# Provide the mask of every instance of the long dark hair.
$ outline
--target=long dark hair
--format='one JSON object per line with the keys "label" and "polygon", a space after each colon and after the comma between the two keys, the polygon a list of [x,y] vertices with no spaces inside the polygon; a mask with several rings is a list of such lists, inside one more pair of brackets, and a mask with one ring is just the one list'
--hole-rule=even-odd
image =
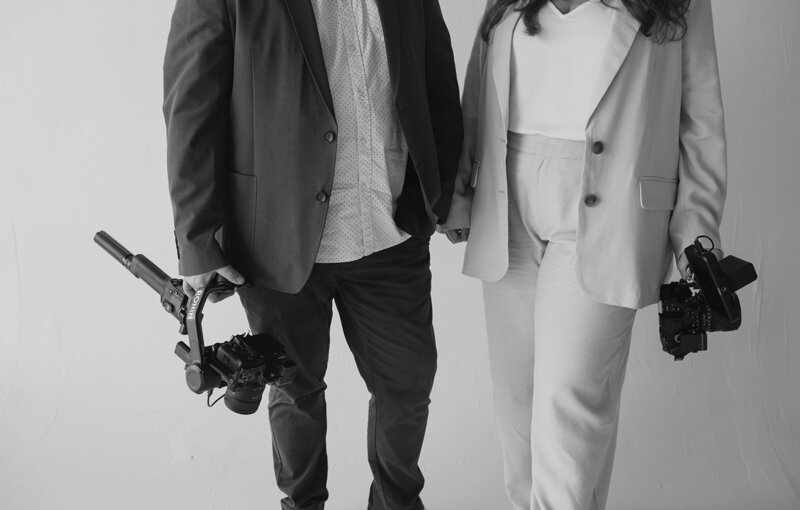
{"label": "long dark hair", "polygon": [[[641,30],[643,34],[659,43],[683,39],[687,28],[686,15],[690,0],[621,0],[630,13],[641,23]],[[518,0],[497,0],[495,4],[487,10],[480,27],[481,34],[484,40],[488,42],[492,29],[500,22],[508,8],[520,1]],[[541,30],[538,20],[538,12],[551,0],[525,0],[517,10],[522,12],[522,17],[528,34],[535,35]],[[601,0],[605,5],[609,5],[607,0]]]}

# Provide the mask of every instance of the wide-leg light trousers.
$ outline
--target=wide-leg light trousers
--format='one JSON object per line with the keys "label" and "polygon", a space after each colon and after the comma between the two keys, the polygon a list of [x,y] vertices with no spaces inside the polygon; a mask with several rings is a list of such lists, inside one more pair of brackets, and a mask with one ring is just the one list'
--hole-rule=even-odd
{"label": "wide-leg light trousers", "polygon": [[603,304],[586,297],[577,280],[575,266],[578,213],[580,206],[584,151],[584,142],[551,139],[543,136],[509,133],[507,165],[509,188],[509,271],[499,282],[484,282],[484,292],[494,399],[503,451],[506,488],[513,510],[603,510],[608,494],[617,435],[620,398],[636,310]]}

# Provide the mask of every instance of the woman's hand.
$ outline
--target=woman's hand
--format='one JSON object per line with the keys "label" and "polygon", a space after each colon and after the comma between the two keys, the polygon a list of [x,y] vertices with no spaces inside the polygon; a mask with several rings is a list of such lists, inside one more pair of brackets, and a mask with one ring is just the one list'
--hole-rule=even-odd
{"label": "woman's hand", "polygon": [[437,225],[437,232],[444,233],[451,243],[456,244],[468,241],[470,228],[445,228]]}
{"label": "woman's hand", "polygon": [[[689,264],[685,254],[681,254],[681,256],[677,262],[678,269],[682,279],[694,281],[694,275],[692,270]],[[721,249],[715,248],[711,252],[715,257],[719,261],[724,257],[724,253]]]}

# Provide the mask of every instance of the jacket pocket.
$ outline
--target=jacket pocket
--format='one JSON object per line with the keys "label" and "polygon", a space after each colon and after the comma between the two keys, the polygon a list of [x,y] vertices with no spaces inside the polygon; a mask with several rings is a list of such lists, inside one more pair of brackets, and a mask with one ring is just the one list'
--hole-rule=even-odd
{"label": "jacket pocket", "polygon": [[230,215],[228,229],[231,234],[231,243],[234,249],[240,249],[251,250],[254,244],[256,208],[257,204],[257,176],[248,175],[231,172],[228,175],[229,191],[228,195]]}
{"label": "jacket pocket", "polygon": [[678,180],[674,179],[655,177],[641,177],[639,180],[640,204],[643,210],[674,210],[677,197]]}
{"label": "jacket pocket", "polygon": [[471,157],[471,165],[470,183],[470,187],[475,188],[477,187],[478,176],[480,168],[481,162],[477,157]]}

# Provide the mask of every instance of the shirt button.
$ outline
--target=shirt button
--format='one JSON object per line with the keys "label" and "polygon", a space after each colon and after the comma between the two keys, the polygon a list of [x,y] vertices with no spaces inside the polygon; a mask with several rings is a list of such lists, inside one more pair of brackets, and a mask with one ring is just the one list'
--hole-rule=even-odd
{"label": "shirt button", "polygon": [[599,197],[597,195],[593,194],[589,194],[584,198],[584,202],[586,206],[591,207],[593,207],[597,205],[599,201]]}
{"label": "shirt button", "polygon": [[597,155],[601,154],[605,151],[605,146],[603,142],[601,141],[597,141],[593,143],[592,148],[592,152]]}
{"label": "shirt button", "polygon": [[332,131],[329,131],[324,134],[324,139],[329,143],[330,143],[334,142],[336,138],[336,134]]}
{"label": "shirt button", "polygon": [[317,193],[315,197],[318,202],[323,203],[327,202],[328,198],[328,196],[325,192],[321,191]]}

